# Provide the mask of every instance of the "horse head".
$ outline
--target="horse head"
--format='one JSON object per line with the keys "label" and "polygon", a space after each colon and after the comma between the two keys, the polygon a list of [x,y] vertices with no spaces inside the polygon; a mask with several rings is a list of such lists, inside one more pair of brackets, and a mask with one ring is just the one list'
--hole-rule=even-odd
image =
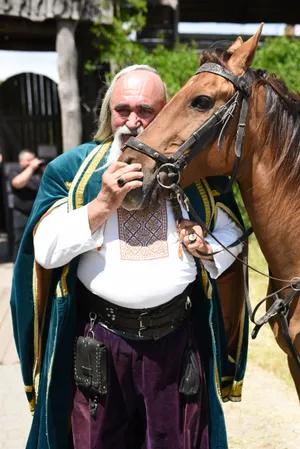
{"label": "horse head", "polygon": [[[132,209],[145,208],[151,203],[155,203],[159,195],[165,195],[172,183],[179,183],[179,177],[181,186],[185,187],[201,177],[215,175],[230,175],[234,169],[236,158],[234,149],[236,130],[239,126],[244,127],[246,123],[239,123],[238,116],[238,111],[243,114],[242,107],[242,100],[250,95],[252,78],[248,71],[252,63],[262,30],[263,23],[258,30],[250,39],[245,42],[240,37],[225,51],[215,51],[213,56],[207,59],[205,51],[201,58],[199,70],[167,104],[148,127],[136,138],[130,138],[119,159],[127,163],[137,162],[141,163],[144,176],[143,187],[132,191],[126,197],[123,204],[126,208]],[[204,173],[201,167],[205,167]]]}

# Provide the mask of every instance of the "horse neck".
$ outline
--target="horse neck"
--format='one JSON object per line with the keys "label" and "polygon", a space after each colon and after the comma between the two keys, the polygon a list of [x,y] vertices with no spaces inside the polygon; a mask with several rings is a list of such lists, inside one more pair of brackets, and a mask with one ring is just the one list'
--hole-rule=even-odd
{"label": "horse neck", "polygon": [[256,120],[250,120],[248,136],[245,138],[243,166],[238,177],[238,181],[245,206],[258,241],[273,275],[280,278],[289,279],[300,275],[300,262],[297,242],[299,241],[300,219],[299,209],[296,204],[297,198],[295,187],[287,185],[284,177],[279,177],[272,173],[271,156],[273,148],[265,145],[263,136],[259,137],[257,126],[259,120],[258,111],[249,111],[252,117],[256,116]]}

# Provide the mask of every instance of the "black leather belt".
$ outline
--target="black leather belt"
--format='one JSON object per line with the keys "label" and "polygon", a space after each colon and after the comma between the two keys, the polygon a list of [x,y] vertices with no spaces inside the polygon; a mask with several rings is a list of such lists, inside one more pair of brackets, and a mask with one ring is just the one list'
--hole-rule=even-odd
{"label": "black leather belt", "polygon": [[87,317],[91,314],[95,314],[94,319],[97,315],[96,321],[113,332],[128,339],[139,340],[148,340],[152,339],[156,340],[170,333],[180,326],[188,316],[191,303],[189,296],[192,288],[192,283],[182,293],[166,303],[157,307],[140,309],[132,309],[118,306],[94,294],[90,291],[78,280],[77,295],[78,312]]}

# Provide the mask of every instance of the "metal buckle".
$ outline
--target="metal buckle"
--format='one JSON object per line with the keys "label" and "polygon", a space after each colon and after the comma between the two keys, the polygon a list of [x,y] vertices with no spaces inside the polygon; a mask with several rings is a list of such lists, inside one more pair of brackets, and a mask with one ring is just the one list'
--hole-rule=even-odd
{"label": "metal buckle", "polygon": [[93,331],[96,319],[97,319],[97,314],[93,312],[92,311],[89,315],[90,321],[90,328],[87,333],[87,336],[94,338],[94,331]]}
{"label": "metal buckle", "polygon": [[146,327],[143,323],[142,317],[145,316],[149,315],[148,314],[148,312],[142,312],[139,316],[138,318],[139,322],[139,327],[140,325],[138,332],[139,337],[142,337],[141,331],[145,330],[146,328],[147,330],[147,325]]}
{"label": "metal buckle", "polygon": [[189,297],[187,297],[185,305],[185,309],[188,310],[191,308],[192,304],[192,303]]}

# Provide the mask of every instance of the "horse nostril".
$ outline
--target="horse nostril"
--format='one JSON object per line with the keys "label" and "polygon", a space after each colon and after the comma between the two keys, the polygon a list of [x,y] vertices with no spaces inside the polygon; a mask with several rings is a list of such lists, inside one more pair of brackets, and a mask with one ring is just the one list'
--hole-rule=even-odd
{"label": "horse nostril", "polygon": [[133,162],[133,157],[128,157],[124,159],[124,162],[129,165],[131,165]]}
{"label": "horse nostril", "polygon": [[127,156],[129,157],[125,157],[123,160],[123,162],[124,162],[129,165],[134,164],[132,163],[136,163],[138,162],[136,158],[132,156]]}

